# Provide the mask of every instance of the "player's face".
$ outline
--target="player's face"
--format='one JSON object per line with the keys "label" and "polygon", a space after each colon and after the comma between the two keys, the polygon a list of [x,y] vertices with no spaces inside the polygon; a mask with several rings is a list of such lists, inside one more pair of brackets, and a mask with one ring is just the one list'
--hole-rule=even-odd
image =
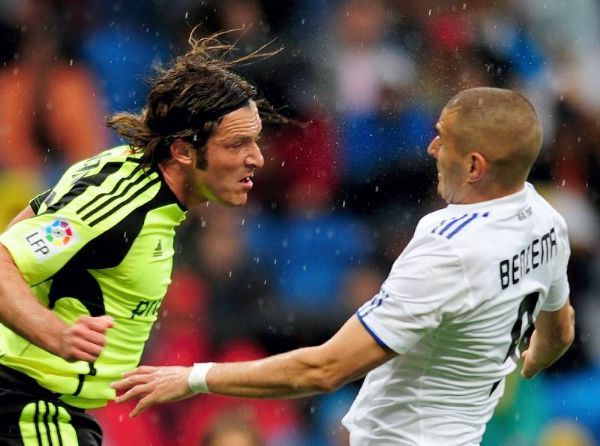
{"label": "player's face", "polygon": [[453,121],[452,113],[448,112],[444,109],[435,127],[437,131],[438,135],[433,139],[428,148],[428,153],[437,160],[436,164],[438,173],[438,193],[447,203],[456,204],[461,203],[465,194],[465,187],[467,183],[467,175],[469,170],[468,163],[468,156],[466,156],[457,148],[449,131]]}
{"label": "player's face", "polygon": [[256,104],[252,100],[248,105],[238,109],[224,116],[207,141],[205,154],[207,165],[205,170],[196,169],[195,176],[195,182],[202,200],[216,201],[229,206],[238,206],[246,203],[248,194],[253,185],[252,179],[255,169],[263,167],[264,161],[263,156],[257,143],[262,127],[261,121]]}

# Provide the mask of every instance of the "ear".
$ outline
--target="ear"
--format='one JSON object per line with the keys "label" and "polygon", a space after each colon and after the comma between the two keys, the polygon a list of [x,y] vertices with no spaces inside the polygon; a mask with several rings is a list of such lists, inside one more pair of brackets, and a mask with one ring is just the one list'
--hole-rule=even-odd
{"label": "ear", "polygon": [[477,152],[473,152],[469,154],[469,160],[470,162],[468,176],[468,182],[472,183],[480,181],[486,174],[489,169],[489,164],[486,158],[481,154]]}
{"label": "ear", "polygon": [[194,165],[195,161],[196,151],[190,143],[185,141],[181,139],[177,139],[170,145],[171,158],[175,161],[182,164],[187,165]]}

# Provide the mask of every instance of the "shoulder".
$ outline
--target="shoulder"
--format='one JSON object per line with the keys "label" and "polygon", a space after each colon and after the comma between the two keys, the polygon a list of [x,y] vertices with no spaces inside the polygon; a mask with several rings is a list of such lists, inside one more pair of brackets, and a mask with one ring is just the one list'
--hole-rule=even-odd
{"label": "shoulder", "polygon": [[417,225],[414,235],[405,249],[395,263],[393,268],[406,268],[409,262],[411,267],[422,269],[424,266],[429,269],[435,266],[451,265],[456,265],[460,264],[460,257],[451,245],[451,241],[452,237],[448,238],[453,224],[457,222],[458,218],[448,213],[446,209],[442,209],[424,216]]}
{"label": "shoulder", "polygon": [[528,196],[528,201],[532,207],[536,211],[536,215],[539,218],[548,220],[554,223],[566,232],[567,228],[567,224],[565,219],[535,188],[532,184],[528,183],[526,185]]}
{"label": "shoulder", "polygon": [[487,221],[490,216],[490,212],[486,208],[476,209],[478,208],[458,211],[449,211],[447,207],[446,208],[433,212],[423,217],[419,223],[415,232],[415,236],[423,237],[427,235],[431,236],[433,240],[438,240],[443,243],[447,241],[460,239],[467,233],[472,233],[485,226]]}

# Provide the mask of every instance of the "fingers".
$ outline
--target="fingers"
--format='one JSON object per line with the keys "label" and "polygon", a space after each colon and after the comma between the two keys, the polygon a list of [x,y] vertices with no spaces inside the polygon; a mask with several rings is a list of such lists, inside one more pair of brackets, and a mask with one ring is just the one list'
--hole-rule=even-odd
{"label": "fingers", "polygon": [[66,359],[70,362],[83,361],[88,362],[92,362],[96,361],[100,354],[103,349],[93,344],[87,343],[82,343],[81,347],[72,346],[69,355]]}
{"label": "fingers", "polygon": [[130,417],[134,417],[142,413],[148,406],[146,398],[143,398],[136,406],[133,411],[129,414]]}
{"label": "fingers", "polygon": [[152,366],[140,366],[135,369],[125,372],[121,375],[125,378],[136,375],[151,374],[157,371],[158,371],[158,367]]}
{"label": "fingers", "polygon": [[149,394],[152,389],[153,388],[143,384],[136,384],[129,386],[127,391],[116,398],[114,402],[121,403],[129,401],[133,399],[139,399],[145,397],[148,392]]}
{"label": "fingers", "polygon": [[116,390],[120,391],[124,391],[133,387],[137,385],[146,383],[147,381],[144,375],[132,374],[128,371],[129,375],[118,381],[111,383],[110,386]]}
{"label": "fingers", "polygon": [[92,330],[91,331],[88,327],[76,324],[70,330],[70,334],[73,338],[73,344],[81,343],[80,348],[84,348],[84,344],[88,345],[89,344],[97,346],[101,349],[103,348],[106,342],[106,334]]}
{"label": "fingers", "polygon": [[114,320],[109,316],[92,317],[86,316],[82,316],[71,326],[63,333],[62,346],[62,357],[70,362],[82,360],[88,362],[93,362],[99,357],[106,343],[106,331],[110,328],[114,326]]}
{"label": "fingers", "polygon": [[99,333],[103,333],[109,328],[114,327],[114,320],[112,317],[105,315],[97,317],[93,317],[83,316],[78,319],[77,323],[86,326],[89,330],[95,331]]}

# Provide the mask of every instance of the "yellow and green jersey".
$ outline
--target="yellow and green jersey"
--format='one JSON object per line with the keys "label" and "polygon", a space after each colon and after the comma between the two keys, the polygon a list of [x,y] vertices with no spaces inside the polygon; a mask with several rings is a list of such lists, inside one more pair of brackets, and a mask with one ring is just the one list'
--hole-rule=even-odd
{"label": "yellow and green jersey", "polygon": [[185,217],[185,210],[156,169],[143,166],[141,153],[135,153],[127,146],[120,146],[74,165],[67,171],[54,188],[31,201],[35,216],[17,223],[0,236],[0,241],[10,252],[18,268],[42,304],[50,308],[67,323],[73,323],[82,315],[108,315],[114,318],[115,326],[108,331],[106,346],[97,360],[91,364],[83,361],[70,363],[32,344],[6,327],[0,325],[0,363],[30,376],[42,386],[57,394],[66,403],[83,409],[103,406],[116,395],[108,384],[120,378],[122,372],[136,367],[170,281],[175,229]]}

